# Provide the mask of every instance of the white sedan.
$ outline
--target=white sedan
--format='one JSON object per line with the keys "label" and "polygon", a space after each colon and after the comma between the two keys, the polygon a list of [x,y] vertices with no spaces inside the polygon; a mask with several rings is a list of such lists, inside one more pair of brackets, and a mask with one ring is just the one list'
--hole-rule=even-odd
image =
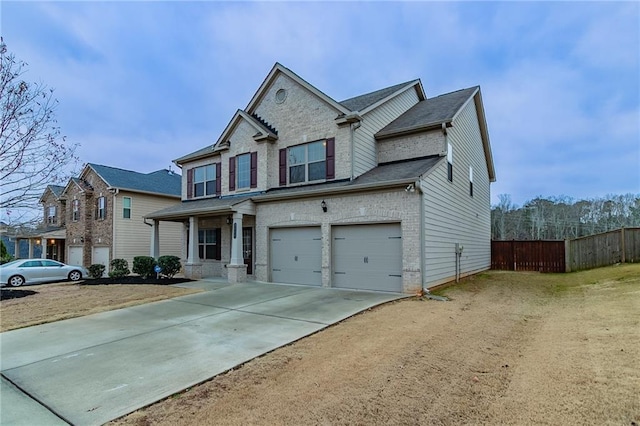
{"label": "white sedan", "polygon": [[88,272],[84,267],[68,265],[57,261],[46,259],[21,259],[0,265],[0,286],[11,285],[9,286],[18,287],[24,284],[33,284],[65,280],[76,281],[80,280],[84,277],[88,276]]}

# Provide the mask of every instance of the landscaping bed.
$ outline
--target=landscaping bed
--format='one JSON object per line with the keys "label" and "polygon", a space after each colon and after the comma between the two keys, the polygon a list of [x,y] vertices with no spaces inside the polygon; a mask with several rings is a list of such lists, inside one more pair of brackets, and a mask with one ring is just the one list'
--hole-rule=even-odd
{"label": "landscaping bed", "polygon": [[82,285],[124,285],[122,284],[131,285],[167,285],[178,284],[192,281],[191,279],[185,278],[177,278],[159,277],[161,278],[152,277],[144,278],[140,276],[131,275],[120,278],[109,278],[87,279],[82,282]]}

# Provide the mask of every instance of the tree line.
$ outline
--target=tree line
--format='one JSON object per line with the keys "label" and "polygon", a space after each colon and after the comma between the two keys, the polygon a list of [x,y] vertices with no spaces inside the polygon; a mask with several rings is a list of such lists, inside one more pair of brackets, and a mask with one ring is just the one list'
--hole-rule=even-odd
{"label": "tree line", "polygon": [[526,202],[520,208],[513,203],[509,194],[499,194],[499,202],[491,207],[491,220],[492,240],[556,240],[573,239],[626,227],[640,227],[640,194],[629,194],[620,195],[610,195],[596,198],[575,200],[569,196],[547,197],[538,197]]}

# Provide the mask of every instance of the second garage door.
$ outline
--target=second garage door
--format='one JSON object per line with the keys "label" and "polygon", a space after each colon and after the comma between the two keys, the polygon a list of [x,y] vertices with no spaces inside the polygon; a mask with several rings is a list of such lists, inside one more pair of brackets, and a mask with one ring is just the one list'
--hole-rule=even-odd
{"label": "second garage door", "polygon": [[271,230],[270,246],[271,262],[271,281],[276,282],[321,286],[322,282],[321,266],[322,262],[322,244],[320,227],[301,227],[299,228],[280,228]]}
{"label": "second garage door", "polygon": [[400,224],[376,224],[369,225],[334,226],[332,230],[332,241],[333,263],[332,285],[335,287],[395,292],[402,292],[402,241]]}

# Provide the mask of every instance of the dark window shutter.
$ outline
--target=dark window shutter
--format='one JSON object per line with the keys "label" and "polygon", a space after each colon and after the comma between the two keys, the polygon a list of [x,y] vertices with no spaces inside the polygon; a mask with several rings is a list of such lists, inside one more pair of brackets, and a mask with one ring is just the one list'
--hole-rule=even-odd
{"label": "dark window shutter", "polygon": [[216,172],[216,187],[215,192],[216,190],[216,195],[219,196],[221,195],[221,163],[217,163],[215,164]]}
{"label": "dark window shutter", "polygon": [[221,228],[215,228],[215,239],[216,243],[214,257],[215,260],[221,260]]}
{"label": "dark window shutter", "polygon": [[236,183],[235,177],[236,161],[235,157],[230,157],[229,160],[229,191],[235,191],[235,187]]}
{"label": "dark window shutter", "polygon": [[326,142],[326,179],[335,179],[335,138],[329,138]]}
{"label": "dark window shutter", "polygon": [[187,199],[191,199],[193,196],[193,169],[188,169],[187,172]]}
{"label": "dark window shutter", "polygon": [[257,186],[257,152],[252,152],[250,156],[250,187],[252,188],[256,188]]}
{"label": "dark window shutter", "polygon": [[104,197],[104,219],[108,218],[107,217],[107,197]]}
{"label": "dark window shutter", "polygon": [[287,182],[287,150],[288,149],[284,148],[279,150],[279,186],[286,186]]}

